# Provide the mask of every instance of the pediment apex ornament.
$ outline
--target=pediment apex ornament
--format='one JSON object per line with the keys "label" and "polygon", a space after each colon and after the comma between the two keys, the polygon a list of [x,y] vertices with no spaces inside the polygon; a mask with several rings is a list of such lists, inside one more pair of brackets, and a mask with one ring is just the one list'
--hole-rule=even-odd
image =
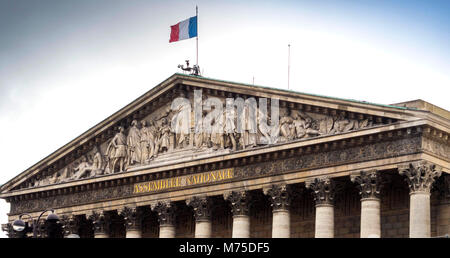
{"label": "pediment apex ornament", "polygon": [[420,161],[398,166],[398,170],[400,175],[406,176],[405,181],[407,182],[410,189],[410,193],[418,193],[416,192],[430,193],[433,183],[441,176],[442,172],[442,167],[439,166],[427,161]]}

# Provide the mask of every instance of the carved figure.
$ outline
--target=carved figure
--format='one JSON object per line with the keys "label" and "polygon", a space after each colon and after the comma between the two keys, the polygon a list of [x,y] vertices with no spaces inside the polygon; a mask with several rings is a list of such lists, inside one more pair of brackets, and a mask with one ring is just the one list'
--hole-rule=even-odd
{"label": "carved figure", "polygon": [[281,141],[288,141],[293,140],[295,135],[294,131],[295,129],[293,123],[293,119],[292,117],[288,115],[289,116],[283,116],[280,120],[280,127]]}
{"label": "carved figure", "polygon": [[251,101],[246,102],[243,108],[243,112],[240,116],[241,122],[242,120],[243,137],[241,137],[241,143],[244,150],[247,146],[251,147],[255,147],[256,145],[257,124],[256,117],[256,101],[253,105]]}
{"label": "carved figure", "polygon": [[295,113],[294,115],[294,119],[293,123],[295,128],[296,136],[297,139],[306,138],[311,136],[315,136],[319,135],[319,131],[311,128],[312,118],[308,116],[305,114],[299,113]]}
{"label": "carved figure", "polygon": [[124,170],[124,166],[127,158],[127,141],[126,137],[124,133],[124,128],[121,126],[118,127],[119,131],[113,138],[109,144],[106,152],[109,159],[108,164],[109,162],[109,168],[111,173],[114,173],[117,162],[119,162],[119,172],[125,171]]}
{"label": "carved figure", "polygon": [[170,127],[168,124],[167,120],[164,116],[161,121],[161,126],[158,131],[158,143],[156,149],[156,153],[165,152],[163,151],[168,151],[170,146],[170,133],[171,135]]}
{"label": "carved figure", "polygon": [[89,176],[93,169],[93,168],[92,164],[89,163],[86,157],[86,156],[82,155],[80,163],[74,168],[74,174],[73,174],[71,179],[74,180],[80,179],[80,178],[84,177]]}
{"label": "carved figure", "polygon": [[99,175],[103,174],[104,170],[104,164],[102,155],[98,147],[96,146],[94,146],[93,151],[94,152],[93,161],[92,168],[93,166],[93,176]]}
{"label": "carved figure", "polygon": [[223,131],[224,125],[223,118],[223,114],[218,114],[217,116],[213,118],[212,125],[211,141],[213,145],[213,148],[216,149],[221,148],[219,149],[224,149],[224,135]]}
{"label": "carved figure", "polygon": [[[224,144],[227,148],[231,143],[231,147],[233,151],[237,149],[236,138],[235,140],[236,128],[235,123],[236,113],[234,105],[232,108],[226,109],[224,114],[225,118],[224,135]],[[231,100],[227,99],[227,101],[232,101],[232,98]]]}
{"label": "carved figure", "polygon": [[151,150],[153,152],[154,145],[153,147],[153,142],[150,130],[146,125],[147,124],[145,120],[141,120],[140,139],[140,145],[139,143],[140,149],[140,162],[141,164],[145,164],[149,158]]}
{"label": "carved figure", "polygon": [[130,127],[127,138],[128,164],[128,165],[132,165],[136,163],[140,163],[141,159],[141,146],[140,148],[141,137],[139,129],[137,127],[137,121],[133,120]]}
{"label": "carved figure", "polygon": [[157,129],[153,120],[152,119],[149,123],[148,131],[147,132],[149,148],[148,147],[149,151],[148,158],[149,160],[156,156],[156,147],[158,139],[158,129]]}
{"label": "carved figure", "polygon": [[179,148],[186,147],[188,141],[191,109],[191,105],[188,99],[186,99],[184,92],[181,92],[179,98],[177,98],[172,102],[171,109],[174,113],[171,124],[176,134],[176,147]]}

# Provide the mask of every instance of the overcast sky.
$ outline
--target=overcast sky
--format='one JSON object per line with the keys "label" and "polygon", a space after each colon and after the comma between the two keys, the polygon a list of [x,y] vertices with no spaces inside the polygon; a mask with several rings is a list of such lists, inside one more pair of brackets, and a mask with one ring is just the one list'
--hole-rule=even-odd
{"label": "overcast sky", "polygon": [[[320,0],[308,1],[223,1],[79,0],[0,0],[0,136],[1,184],[6,182],[178,71],[176,66],[188,59],[195,64],[195,38],[169,44],[170,26],[195,15],[195,5],[199,5],[199,63],[205,77],[248,83],[272,87],[287,88],[287,45],[291,43],[291,89],[297,91],[385,104],[395,103],[419,98],[449,110],[450,66],[450,1],[349,1]],[[0,223],[6,223],[9,205],[0,199]]]}

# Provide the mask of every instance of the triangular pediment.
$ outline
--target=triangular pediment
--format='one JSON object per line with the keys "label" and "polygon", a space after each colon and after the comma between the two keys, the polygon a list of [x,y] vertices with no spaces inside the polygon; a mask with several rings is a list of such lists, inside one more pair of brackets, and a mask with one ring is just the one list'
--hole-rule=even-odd
{"label": "triangular pediment", "polygon": [[[318,137],[323,137],[397,123],[403,121],[411,121],[426,119],[439,124],[449,123],[446,119],[429,113],[404,107],[376,104],[351,100],[333,98],[278,89],[224,81],[189,75],[175,74],[170,77],[131,103],[9,181],[0,188],[1,194],[20,190],[61,184],[73,181],[111,176],[120,172],[125,173],[151,167],[170,165],[180,161],[228,154],[260,146],[286,143]],[[278,139],[272,139],[257,131],[255,135],[220,134],[194,133],[195,124],[191,121],[188,134],[175,134],[170,131],[169,124],[180,111],[171,109],[171,102],[183,94],[194,107],[194,90],[201,90],[203,99],[211,97],[218,99],[225,105],[225,98],[238,99],[261,98],[278,99],[280,120],[279,127],[275,129]],[[190,110],[190,116],[194,118],[194,111]],[[202,117],[207,115],[207,111],[201,113]],[[228,126],[226,120],[222,126]],[[119,132],[119,127],[123,128],[123,132]]]}

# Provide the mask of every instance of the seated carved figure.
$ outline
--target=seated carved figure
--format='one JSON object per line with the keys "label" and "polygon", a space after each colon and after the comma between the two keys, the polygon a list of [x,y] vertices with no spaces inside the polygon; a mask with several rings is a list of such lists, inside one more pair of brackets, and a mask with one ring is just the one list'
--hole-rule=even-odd
{"label": "seated carved figure", "polygon": [[74,180],[75,180],[79,179],[88,175],[92,172],[93,168],[93,167],[87,160],[85,156],[82,156],[81,161],[78,165],[78,166],[74,168],[74,173],[71,179]]}

